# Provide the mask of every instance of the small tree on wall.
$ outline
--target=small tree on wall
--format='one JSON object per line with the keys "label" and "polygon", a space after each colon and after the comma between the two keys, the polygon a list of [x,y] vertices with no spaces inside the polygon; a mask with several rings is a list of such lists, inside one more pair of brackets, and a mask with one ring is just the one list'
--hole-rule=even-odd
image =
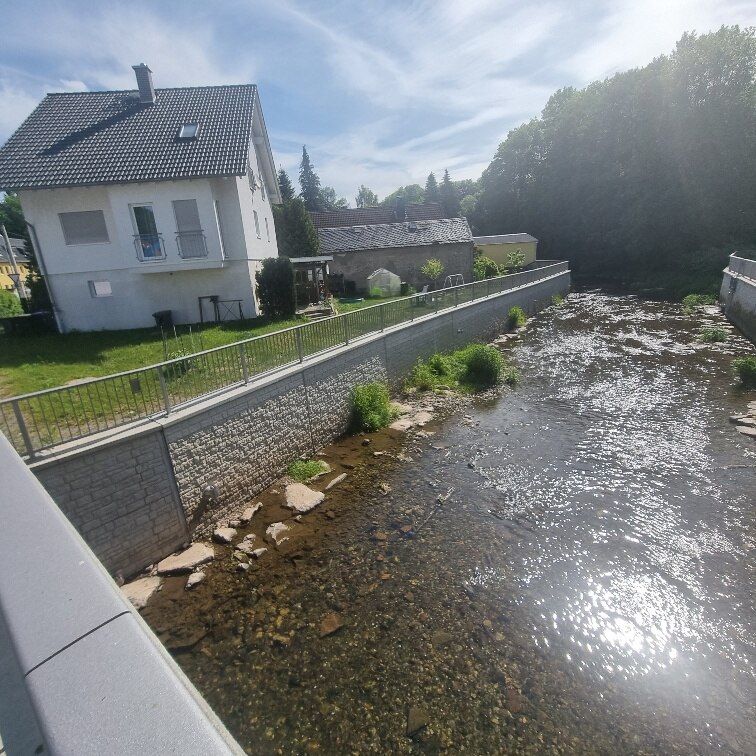
{"label": "small tree on wall", "polygon": [[261,270],[256,273],[257,294],[263,314],[272,319],[283,319],[293,317],[296,307],[296,300],[294,271],[290,259],[286,257],[276,257],[263,260]]}
{"label": "small tree on wall", "polygon": [[436,282],[444,274],[444,265],[438,258],[429,258],[420,268],[422,274],[431,280],[436,288]]}

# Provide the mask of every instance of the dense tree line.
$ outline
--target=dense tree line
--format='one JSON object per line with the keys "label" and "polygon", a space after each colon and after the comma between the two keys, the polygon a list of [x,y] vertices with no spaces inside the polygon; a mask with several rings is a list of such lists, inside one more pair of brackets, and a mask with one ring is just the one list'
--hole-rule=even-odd
{"label": "dense tree line", "polygon": [[539,238],[540,257],[569,258],[576,273],[639,283],[661,280],[685,290],[700,281],[715,282],[730,250],[738,246],[753,246],[756,241],[756,45],[753,28],[724,27],[707,35],[684,34],[672,54],[660,57],[644,68],[629,71],[579,90],[567,88],[553,94],[540,116],[510,132],[481,178],[479,193],[465,208],[477,233],[486,234],[526,231]]}

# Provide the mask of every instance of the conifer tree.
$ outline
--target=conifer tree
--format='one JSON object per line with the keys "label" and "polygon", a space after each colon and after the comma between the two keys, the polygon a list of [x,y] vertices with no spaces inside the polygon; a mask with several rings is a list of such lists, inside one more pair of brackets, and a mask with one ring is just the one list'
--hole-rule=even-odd
{"label": "conifer tree", "polygon": [[293,185],[288,175],[284,169],[280,167],[278,174],[278,179],[281,196],[284,202],[294,198],[295,193]]}
{"label": "conifer tree", "polygon": [[424,202],[441,203],[441,197],[437,181],[433,172],[428,175],[424,192]]}
{"label": "conifer tree", "polygon": [[321,190],[320,180],[318,176],[315,172],[305,146],[303,144],[302,158],[299,171],[300,195],[307,210],[312,211],[318,211],[322,210],[322,206],[320,194]]}
{"label": "conifer tree", "polygon": [[439,186],[440,199],[444,215],[444,217],[449,218],[459,217],[460,213],[459,199],[456,188],[450,178],[448,169],[445,169],[441,185]]}
{"label": "conifer tree", "polygon": [[357,195],[355,199],[356,207],[361,208],[379,206],[379,199],[377,194],[376,194],[370,189],[364,185],[360,185]]}
{"label": "conifer tree", "polygon": [[279,206],[273,205],[279,255],[291,258],[316,256],[319,252],[319,237],[302,199],[294,198]]}

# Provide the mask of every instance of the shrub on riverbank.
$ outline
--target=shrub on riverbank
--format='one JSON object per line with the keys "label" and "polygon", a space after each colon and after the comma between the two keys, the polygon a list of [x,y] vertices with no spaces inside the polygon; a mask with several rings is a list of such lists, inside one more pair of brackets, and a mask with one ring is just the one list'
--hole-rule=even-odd
{"label": "shrub on riverbank", "polygon": [[689,294],[682,299],[683,312],[687,315],[691,314],[699,307],[714,305],[717,303],[717,298],[714,296],[706,294]]}
{"label": "shrub on riverbank", "polygon": [[699,340],[704,343],[714,343],[727,341],[728,337],[728,333],[724,328],[713,326],[708,326],[703,328],[702,328],[698,336]]}
{"label": "shrub on riverbank", "polygon": [[475,343],[449,354],[434,354],[426,361],[418,360],[414,367],[407,384],[422,391],[435,389],[444,386],[468,392],[481,390],[502,382],[511,386],[518,382],[519,375],[516,369],[507,363],[500,351],[494,346]]}
{"label": "shrub on riverbank", "polygon": [[397,414],[390,406],[388,385],[376,382],[354,387],[352,394],[353,408],[351,425],[353,432],[368,431],[374,431],[386,426],[394,420]]}
{"label": "shrub on riverbank", "polygon": [[748,357],[737,358],[732,361],[731,365],[735,374],[742,386],[747,387],[756,387],[756,356],[746,356]]}
{"label": "shrub on riverbank", "polygon": [[328,469],[326,464],[322,461],[318,460],[297,460],[288,466],[287,473],[290,477],[303,482],[311,478],[324,472]]}
{"label": "shrub on riverbank", "polygon": [[523,309],[518,306],[510,308],[507,315],[507,324],[510,329],[520,328],[526,324],[527,318]]}

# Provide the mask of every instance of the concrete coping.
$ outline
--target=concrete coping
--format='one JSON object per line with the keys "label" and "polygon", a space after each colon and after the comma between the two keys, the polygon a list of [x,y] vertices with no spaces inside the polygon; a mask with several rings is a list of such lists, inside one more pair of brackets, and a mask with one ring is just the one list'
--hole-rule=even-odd
{"label": "concrete coping", "polygon": [[29,742],[45,746],[47,753],[105,754],[170,753],[195,754],[240,754],[244,753],[113,582],[107,572],[4,437],[0,436],[0,462],[4,484],[0,498],[0,639],[5,638],[0,659],[0,674],[15,688],[0,706],[0,730],[7,753],[25,752]]}

